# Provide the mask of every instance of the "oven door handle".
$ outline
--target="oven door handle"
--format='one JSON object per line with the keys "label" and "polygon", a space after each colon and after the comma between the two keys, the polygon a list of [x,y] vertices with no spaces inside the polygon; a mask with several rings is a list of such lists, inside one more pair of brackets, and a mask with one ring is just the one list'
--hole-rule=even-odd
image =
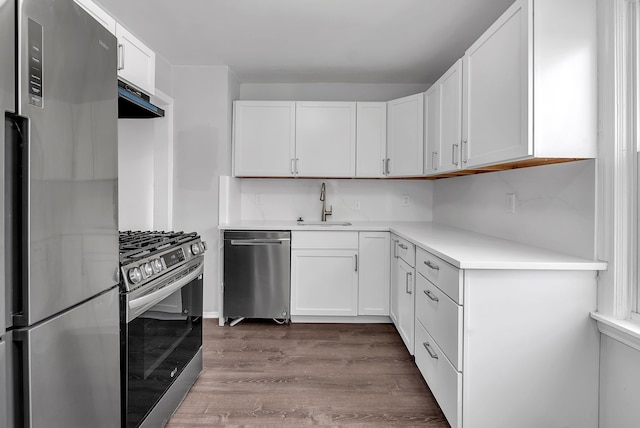
{"label": "oven door handle", "polygon": [[129,301],[128,304],[127,322],[129,322],[144,312],[176,291],[189,283],[202,274],[203,270],[203,263],[200,263],[197,268],[185,276],[173,283],[153,292]]}

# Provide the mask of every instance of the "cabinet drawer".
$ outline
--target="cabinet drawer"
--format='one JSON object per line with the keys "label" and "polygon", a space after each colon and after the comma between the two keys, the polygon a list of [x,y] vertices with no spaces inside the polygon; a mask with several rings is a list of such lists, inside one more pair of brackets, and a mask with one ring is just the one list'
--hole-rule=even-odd
{"label": "cabinet drawer", "polygon": [[394,254],[395,257],[399,257],[412,267],[415,267],[415,245],[408,241],[404,239],[394,235],[394,239],[398,242],[395,243]]}
{"label": "cabinet drawer", "polygon": [[350,232],[333,231],[329,232],[319,231],[292,231],[292,249],[358,249],[358,232]]}
{"label": "cabinet drawer", "polygon": [[437,342],[439,346],[450,361],[456,370],[461,370],[462,366],[462,334],[461,330],[462,326],[462,307],[458,305],[440,290],[423,277],[420,273],[416,278],[416,289],[415,304],[416,318]]}
{"label": "cabinet drawer", "polygon": [[432,392],[435,398],[452,428],[456,428],[460,426],[461,419],[462,389],[462,374],[456,371],[444,355],[441,350],[434,340],[426,331],[420,323],[416,323],[415,362]]}
{"label": "cabinet drawer", "polygon": [[458,304],[463,304],[462,281],[462,271],[438,257],[418,247],[416,254],[416,270],[432,283],[449,296],[452,300]]}

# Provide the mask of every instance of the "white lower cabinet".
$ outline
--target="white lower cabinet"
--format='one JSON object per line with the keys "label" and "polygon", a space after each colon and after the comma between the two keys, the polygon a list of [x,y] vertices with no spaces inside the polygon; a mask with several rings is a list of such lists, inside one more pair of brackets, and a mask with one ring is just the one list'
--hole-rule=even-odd
{"label": "white lower cabinet", "polygon": [[598,331],[588,315],[596,306],[596,279],[592,271],[459,269],[419,247],[416,252],[415,341],[415,361],[452,428],[527,428],[552,427],[596,428],[598,424]]}
{"label": "white lower cabinet", "polygon": [[389,272],[390,266],[388,262],[390,251],[389,243],[390,237],[388,232],[359,232],[359,260],[358,315],[372,315],[389,316],[390,276]]}
{"label": "white lower cabinet", "polygon": [[411,264],[415,259],[415,246],[409,243],[405,240],[393,234],[391,237],[392,244],[391,253],[391,267],[390,316],[406,346],[412,356],[414,353],[414,324],[415,320],[414,299],[415,277],[415,269]]}
{"label": "white lower cabinet", "polygon": [[301,232],[293,231],[292,236],[291,267],[291,312],[292,316],[301,315],[356,316],[358,312],[358,232]]}
{"label": "white lower cabinet", "polygon": [[433,338],[428,334],[426,330],[420,322],[416,322],[415,330],[415,362],[439,405],[452,428],[460,427],[462,408],[461,404],[462,400],[462,374],[458,372],[444,355],[444,353]]}

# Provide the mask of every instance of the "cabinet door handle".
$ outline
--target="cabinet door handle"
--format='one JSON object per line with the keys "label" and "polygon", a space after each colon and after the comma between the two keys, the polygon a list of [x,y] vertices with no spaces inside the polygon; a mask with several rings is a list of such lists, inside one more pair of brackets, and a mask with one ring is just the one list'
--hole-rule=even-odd
{"label": "cabinet door handle", "polygon": [[463,154],[462,158],[462,162],[465,164],[467,163],[468,157],[468,140],[466,139],[464,140],[462,140],[462,154]]}
{"label": "cabinet door handle", "polygon": [[433,301],[438,302],[439,300],[439,298],[432,293],[431,290],[424,290],[424,294],[428,297]]}
{"label": "cabinet door handle", "polygon": [[386,175],[389,175],[390,173],[390,169],[389,165],[390,161],[390,158],[386,158]]}
{"label": "cabinet door handle", "polygon": [[117,56],[118,56],[117,70],[123,70],[125,66],[125,48],[124,44],[118,44]]}
{"label": "cabinet door handle", "polygon": [[403,244],[399,243],[399,247],[404,250],[406,250],[409,248]]}
{"label": "cabinet door handle", "polygon": [[430,343],[428,342],[424,342],[423,345],[426,350],[430,356],[430,357],[434,359],[439,359],[438,354],[431,350]]}
{"label": "cabinet door handle", "polygon": [[358,255],[356,254],[354,255],[355,261],[355,272],[359,271],[358,270]]}
{"label": "cabinet door handle", "polygon": [[397,250],[398,246],[398,240],[392,240],[394,244],[394,251],[393,256],[394,258],[398,258]]}
{"label": "cabinet door handle", "polygon": [[406,290],[405,290],[407,294],[412,294],[412,290],[410,288],[410,283],[409,279],[412,275],[412,273],[411,272],[407,272],[406,279]]}
{"label": "cabinet door handle", "polygon": [[429,260],[423,262],[425,265],[431,269],[435,270],[439,270],[439,266],[433,263]]}
{"label": "cabinet door handle", "polygon": [[298,165],[299,161],[299,158],[295,158],[295,174],[298,175],[299,173]]}
{"label": "cabinet door handle", "polygon": [[459,144],[453,144],[452,147],[452,163],[457,166],[459,165],[458,156],[457,156]]}
{"label": "cabinet door handle", "polygon": [[431,158],[432,164],[432,169],[438,171],[436,170],[438,169],[435,161],[435,157],[439,154],[436,152],[432,152],[432,160]]}
{"label": "cabinet door handle", "polygon": [[295,175],[295,168],[294,166],[295,160],[296,159],[292,158],[290,164],[290,170],[292,175]]}

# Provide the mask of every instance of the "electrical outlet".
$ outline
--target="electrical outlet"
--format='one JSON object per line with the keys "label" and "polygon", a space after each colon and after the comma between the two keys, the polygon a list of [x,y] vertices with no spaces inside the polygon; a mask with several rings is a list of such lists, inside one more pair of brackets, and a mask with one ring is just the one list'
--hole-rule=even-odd
{"label": "electrical outlet", "polygon": [[402,207],[408,207],[410,203],[410,197],[407,195],[402,195],[402,204],[401,202]]}
{"label": "electrical outlet", "polygon": [[507,195],[506,193],[505,204],[505,209],[506,213],[511,214],[515,214],[516,210],[516,202],[517,198],[515,193],[508,193]]}
{"label": "electrical outlet", "polygon": [[360,211],[361,207],[360,202],[359,200],[355,200],[354,203],[354,208],[353,206],[354,211]]}

